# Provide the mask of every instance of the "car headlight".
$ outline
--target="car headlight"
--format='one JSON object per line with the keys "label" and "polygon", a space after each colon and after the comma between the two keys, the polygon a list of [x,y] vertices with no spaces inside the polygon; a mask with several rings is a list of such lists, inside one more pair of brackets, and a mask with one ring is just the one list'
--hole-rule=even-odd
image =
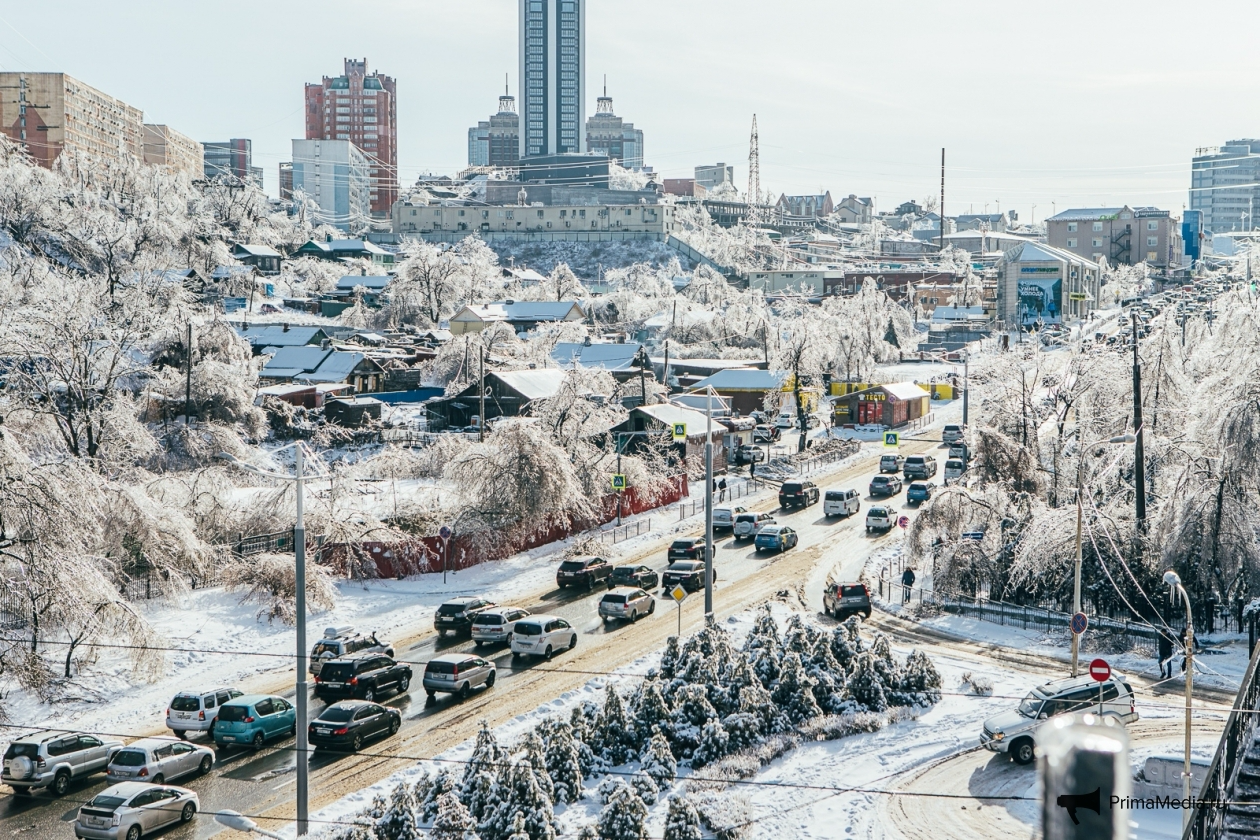
{"label": "car headlight", "polygon": [[992,734],[992,740],[999,741],[1003,740],[1004,736],[1004,732],[997,732]]}

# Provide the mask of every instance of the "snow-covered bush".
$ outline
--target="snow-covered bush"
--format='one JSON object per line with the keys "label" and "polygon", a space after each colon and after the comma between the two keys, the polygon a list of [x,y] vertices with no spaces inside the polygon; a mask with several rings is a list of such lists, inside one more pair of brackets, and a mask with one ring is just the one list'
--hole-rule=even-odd
{"label": "snow-covered bush", "polygon": [[[224,572],[224,580],[230,590],[243,590],[242,603],[259,603],[259,617],[291,625],[296,621],[296,600],[297,588],[295,559],[288,555],[262,554],[243,558],[230,564]],[[306,568],[306,594],[308,610],[319,611],[330,609],[334,606],[336,593],[327,567],[311,562]]]}

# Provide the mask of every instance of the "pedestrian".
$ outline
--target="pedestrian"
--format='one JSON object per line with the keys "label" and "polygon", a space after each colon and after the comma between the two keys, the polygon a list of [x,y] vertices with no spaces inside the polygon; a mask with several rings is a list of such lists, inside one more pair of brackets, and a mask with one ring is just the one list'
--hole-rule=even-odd
{"label": "pedestrian", "polygon": [[749,479],[754,481],[755,477],[755,460],[750,460],[749,467]]}
{"label": "pedestrian", "polygon": [[1188,653],[1186,646],[1186,641],[1187,633],[1184,627],[1179,634],[1179,640],[1183,654],[1181,664],[1181,670],[1184,675],[1186,668],[1187,658],[1186,654]]}
{"label": "pedestrian", "polygon": [[720,479],[718,484],[719,492],[719,501],[724,502],[728,486],[725,477]]}
{"label": "pedestrian", "polygon": [[910,568],[906,568],[902,575],[903,595],[903,604],[909,602],[911,597],[912,591],[916,578],[914,571]]}
{"label": "pedestrian", "polygon": [[1172,664],[1171,660],[1173,655],[1172,640],[1165,632],[1160,631],[1158,634],[1158,657],[1160,668],[1160,679],[1172,678]]}

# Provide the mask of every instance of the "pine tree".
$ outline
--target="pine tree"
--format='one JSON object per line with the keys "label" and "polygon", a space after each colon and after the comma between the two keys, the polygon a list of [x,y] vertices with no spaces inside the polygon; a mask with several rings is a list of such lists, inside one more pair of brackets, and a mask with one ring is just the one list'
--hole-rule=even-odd
{"label": "pine tree", "polygon": [[902,672],[902,680],[898,690],[888,698],[893,705],[931,705],[940,701],[941,697],[942,678],[927,654],[915,649],[907,658],[906,665]]}
{"label": "pine tree", "polygon": [[556,799],[554,784],[548,770],[544,744],[536,728],[532,730],[527,734],[523,745],[525,754],[524,760],[529,762],[534,769],[537,782],[550,802],[554,803]]}
{"label": "pine tree", "polygon": [[870,650],[873,662],[886,692],[899,686],[903,679],[902,669],[892,654],[890,643],[884,633],[876,632]]}
{"label": "pine tree", "polygon": [[512,826],[512,833],[508,836],[507,840],[531,840],[530,836],[526,830],[524,814],[518,812],[514,818]]}
{"label": "pine tree", "polygon": [[650,806],[656,803],[660,791],[659,787],[653,778],[645,773],[636,773],[630,779],[630,783],[636,792],[646,805]]}
{"label": "pine tree", "polygon": [[708,699],[705,687],[697,685],[685,685],[674,696],[674,708],[669,733],[675,754],[689,757],[700,742],[701,731],[705,724],[717,719],[717,713]]}
{"label": "pine tree", "polygon": [[884,336],[884,341],[893,346],[900,348],[900,345],[897,333],[893,319],[890,316],[887,329]]}
{"label": "pine tree", "polygon": [[569,724],[562,722],[556,722],[550,727],[549,736],[545,743],[545,756],[547,772],[553,783],[553,802],[557,804],[562,803],[572,803],[583,797],[582,784],[583,775],[580,754]]}
{"label": "pine tree", "polygon": [[478,840],[475,830],[476,821],[461,801],[453,794],[445,794],[438,800],[438,810],[430,835],[430,840]]}
{"label": "pine tree", "polygon": [[703,837],[699,814],[686,795],[670,797],[668,812],[663,840],[699,840]]}
{"label": "pine tree", "polygon": [[421,792],[419,784],[416,785],[417,810],[422,823],[430,823],[435,819],[438,808],[438,801],[442,795],[454,792],[455,784],[450,772],[446,769],[442,769],[423,793],[423,799],[419,798]]}
{"label": "pine tree", "polygon": [[774,701],[795,725],[822,714],[813,694],[813,680],[804,673],[799,655],[795,652],[790,652],[785,656],[779,679],[771,694]]}
{"label": "pine tree", "polygon": [[678,636],[670,636],[667,640],[665,649],[662,656],[658,672],[662,679],[669,681],[673,679],[675,675],[675,667],[678,661],[680,654],[680,646]]}
{"label": "pine tree", "polygon": [[599,722],[602,748],[601,755],[611,766],[620,766],[630,761],[633,756],[633,744],[634,738],[622,699],[612,684],[607,687],[605,703]]}
{"label": "pine tree", "polygon": [[754,650],[752,654],[751,669],[763,687],[768,688],[776,682],[779,676],[782,653],[782,649],[772,649],[768,647],[762,647]]}
{"label": "pine tree", "polygon": [[[476,738],[474,749],[468,763],[465,767],[461,783],[461,790],[466,787],[478,771],[488,767],[497,772],[505,757],[503,749],[499,745],[496,738],[487,721],[483,719]],[[466,798],[463,803],[468,804]]]}
{"label": "pine tree", "polygon": [[870,711],[881,712],[886,710],[888,706],[886,695],[873,656],[869,652],[859,654],[855,660],[853,669],[848,682],[849,693],[855,701]]}
{"label": "pine tree", "polygon": [[641,749],[645,746],[645,742],[650,741],[653,733],[659,731],[667,731],[670,717],[670,710],[660,689],[659,680],[646,680],[639,695],[638,702],[634,710],[634,730],[640,741],[636,746]]}
{"label": "pine tree", "polygon": [[525,832],[531,840],[554,840],[555,834],[552,803],[539,784],[536,771],[528,761],[518,761],[509,769],[506,783],[501,786],[500,801],[495,811],[481,823],[480,829],[484,840],[502,840],[514,831],[514,822],[518,814],[523,816]]}
{"label": "pine tree", "polygon": [[374,829],[377,840],[419,840],[423,835],[417,824],[417,805],[412,789],[404,783],[399,783],[392,793],[386,811],[375,824]]}
{"label": "pine tree", "polygon": [[473,817],[479,823],[495,812],[500,803],[500,778],[506,774],[502,768],[482,767],[469,781],[460,793],[461,799]]}
{"label": "pine tree", "polygon": [[659,788],[663,788],[675,780],[677,773],[677,762],[671,751],[668,741],[658,730],[654,732],[640,759],[642,772],[652,777]]}
{"label": "pine tree", "polygon": [[616,790],[610,797],[607,805],[602,809],[598,821],[598,835],[601,840],[644,840],[646,833],[647,806],[631,786],[621,781]]}
{"label": "pine tree", "polygon": [[721,722],[728,735],[729,741],[728,747],[731,753],[753,746],[762,740],[761,723],[757,715],[752,713],[738,712],[727,716]]}
{"label": "pine tree", "polygon": [[774,701],[770,692],[757,681],[740,691],[739,713],[752,715],[757,719],[761,736],[765,736],[788,729],[791,725],[783,711]]}
{"label": "pine tree", "polygon": [[696,767],[701,767],[720,759],[729,753],[729,736],[722,724],[717,721],[712,721],[704,726],[701,732],[699,743],[692,756],[692,764]]}
{"label": "pine tree", "polygon": [[833,629],[831,641],[831,650],[835,659],[846,672],[851,671],[854,659],[865,650],[859,631],[861,620],[858,616],[853,616]]}
{"label": "pine tree", "polygon": [[782,645],[777,624],[773,616],[769,603],[764,603],[759,611],[753,627],[746,638],[744,646],[745,652],[767,647],[775,651],[781,649]]}
{"label": "pine tree", "polygon": [[590,824],[585,824],[580,830],[578,834],[578,840],[599,840],[599,836],[595,827]]}

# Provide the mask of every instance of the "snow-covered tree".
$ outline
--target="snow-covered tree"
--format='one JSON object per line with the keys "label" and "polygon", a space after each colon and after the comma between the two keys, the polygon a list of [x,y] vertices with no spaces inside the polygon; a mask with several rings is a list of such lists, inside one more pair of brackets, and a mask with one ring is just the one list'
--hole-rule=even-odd
{"label": "snow-covered tree", "polygon": [[418,840],[426,835],[418,828],[417,804],[412,788],[404,783],[399,783],[391,794],[386,811],[376,823],[374,828],[377,840]]}
{"label": "snow-covered tree", "polygon": [[429,837],[433,840],[479,840],[476,831],[476,821],[461,801],[453,794],[448,793],[439,798],[438,809]]}
{"label": "snow-covered tree", "polygon": [[642,772],[652,777],[659,788],[663,788],[674,781],[677,774],[677,763],[667,740],[658,730],[651,737],[646,748],[640,758]]}
{"label": "snow-covered tree", "polygon": [[598,824],[598,835],[601,840],[644,840],[646,833],[647,806],[640,797],[633,787],[623,782],[618,782],[616,790],[610,795],[607,803],[600,813]]}
{"label": "snow-covered tree", "polygon": [[582,786],[583,772],[580,751],[569,724],[558,720],[548,727],[545,744],[545,757],[547,773],[554,786],[553,802],[558,803],[573,803],[582,797]]}
{"label": "snow-covered tree", "polygon": [[699,814],[686,795],[670,797],[663,840],[701,840],[703,833],[701,827]]}

